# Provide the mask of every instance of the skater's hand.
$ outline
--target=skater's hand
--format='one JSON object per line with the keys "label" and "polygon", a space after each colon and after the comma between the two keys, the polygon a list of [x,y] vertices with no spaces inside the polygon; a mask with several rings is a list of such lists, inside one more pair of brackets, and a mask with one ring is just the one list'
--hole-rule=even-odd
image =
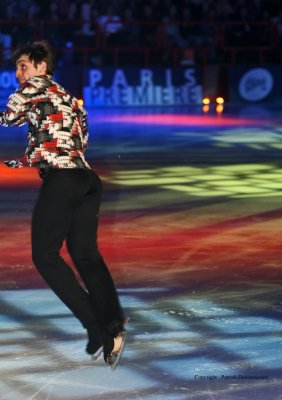
{"label": "skater's hand", "polygon": [[22,162],[18,160],[7,160],[3,162],[10,168],[22,168],[23,166]]}

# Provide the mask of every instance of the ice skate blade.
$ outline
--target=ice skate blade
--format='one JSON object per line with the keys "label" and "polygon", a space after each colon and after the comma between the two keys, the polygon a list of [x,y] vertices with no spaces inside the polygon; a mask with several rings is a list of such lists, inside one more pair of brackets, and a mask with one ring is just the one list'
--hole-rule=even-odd
{"label": "ice skate blade", "polygon": [[125,331],[123,331],[119,333],[115,339],[116,342],[119,342],[117,351],[116,349],[115,351],[116,343],[113,350],[108,356],[107,359],[107,363],[111,368],[113,372],[114,372],[118,364],[122,354],[124,347],[127,334],[127,332]]}
{"label": "ice skate blade", "polygon": [[91,355],[91,359],[94,361],[97,361],[99,359],[103,352],[103,346],[101,346],[95,353]]}

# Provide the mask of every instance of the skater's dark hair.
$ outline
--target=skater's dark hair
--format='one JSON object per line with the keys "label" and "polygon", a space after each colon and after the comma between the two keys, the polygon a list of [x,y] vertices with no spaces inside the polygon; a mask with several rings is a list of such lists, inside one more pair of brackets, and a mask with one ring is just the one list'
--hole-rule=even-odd
{"label": "skater's dark hair", "polygon": [[29,42],[16,49],[12,55],[11,59],[14,64],[22,55],[27,55],[30,60],[34,62],[35,67],[44,60],[48,66],[46,72],[49,76],[54,74],[55,60],[54,52],[47,41],[35,41],[33,42]]}

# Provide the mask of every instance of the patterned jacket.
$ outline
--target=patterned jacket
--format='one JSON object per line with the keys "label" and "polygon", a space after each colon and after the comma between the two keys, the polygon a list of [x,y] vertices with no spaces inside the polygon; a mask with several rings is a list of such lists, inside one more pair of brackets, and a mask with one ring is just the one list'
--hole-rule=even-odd
{"label": "patterned jacket", "polygon": [[0,113],[0,124],[5,126],[14,125],[22,125],[28,121],[28,146],[24,156],[20,161],[27,166],[35,166],[41,168],[51,167],[54,168],[90,168],[84,157],[84,152],[87,146],[89,134],[87,125],[86,112],[83,107],[79,104],[77,99],[70,94],[50,77],[46,75],[36,76],[31,78],[17,89],[9,98],[6,111]]}

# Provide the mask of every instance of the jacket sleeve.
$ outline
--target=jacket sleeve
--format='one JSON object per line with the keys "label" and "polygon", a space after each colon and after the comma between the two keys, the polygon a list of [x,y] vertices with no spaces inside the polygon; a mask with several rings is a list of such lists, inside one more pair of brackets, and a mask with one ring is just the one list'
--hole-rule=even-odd
{"label": "jacket sleeve", "polygon": [[35,88],[31,86],[25,85],[21,87],[9,97],[8,103],[5,111],[0,113],[0,124],[5,126],[14,125],[18,126],[22,125],[27,122],[28,116],[28,112],[31,107],[31,101],[32,95],[35,95]]}
{"label": "jacket sleeve", "polygon": [[82,116],[82,141],[83,151],[85,151],[87,149],[88,145],[89,134],[87,118],[87,114],[85,110],[86,109],[83,109]]}

